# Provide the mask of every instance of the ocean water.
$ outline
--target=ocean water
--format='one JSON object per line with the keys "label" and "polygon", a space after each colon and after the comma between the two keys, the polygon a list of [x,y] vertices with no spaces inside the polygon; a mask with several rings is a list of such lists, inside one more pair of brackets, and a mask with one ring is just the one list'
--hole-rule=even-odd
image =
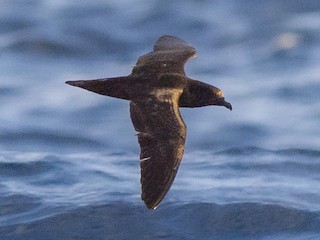
{"label": "ocean water", "polygon": [[[1,0],[0,19],[0,239],[256,239],[320,239],[320,2],[316,0],[271,0],[267,1],[245,0],[186,1],[146,0],[131,1],[125,0],[64,1],[58,0]],[[227,101],[233,104],[233,112],[221,107],[210,107],[180,110],[188,129],[185,154],[172,188],[156,210],[148,210],[140,198],[139,146],[130,119],[128,102],[94,94],[65,84],[67,80],[102,78],[129,74],[139,56],[151,50],[156,39],[165,34],[175,35],[184,39],[197,49],[198,57],[189,61],[185,66],[188,76],[214,85],[223,90]]]}

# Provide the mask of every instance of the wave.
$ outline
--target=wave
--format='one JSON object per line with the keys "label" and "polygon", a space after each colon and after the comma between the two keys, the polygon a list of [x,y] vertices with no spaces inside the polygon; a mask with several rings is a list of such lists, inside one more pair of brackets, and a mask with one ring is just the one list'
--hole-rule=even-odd
{"label": "wave", "polygon": [[257,146],[244,146],[246,147],[241,147],[231,148],[221,151],[217,152],[217,154],[230,155],[238,155],[236,156],[243,155],[266,154],[272,154],[284,156],[296,156],[313,157],[311,158],[316,157],[316,158],[320,156],[320,151],[318,150],[307,148],[295,148],[277,149],[275,150],[262,148]]}
{"label": "wave", "polygon": [[250,239],[265,238],[272,239],[281,236],[320,236],[320,227],[319,214],[276,205],[267,205],[256,203],[237,203],[222,205],[207,203],[189,203],[181,206],[173,205],[163,205],[155,210],[149,210],[142,206],[136,206],[121,202],[117,202],[109,204],[96,206],[88,206],[79,208],[50,217],[27,223],[1,227],[0,232],[6,239],[76,239],[195,239],[211,239],[215,238],[222,239]]}

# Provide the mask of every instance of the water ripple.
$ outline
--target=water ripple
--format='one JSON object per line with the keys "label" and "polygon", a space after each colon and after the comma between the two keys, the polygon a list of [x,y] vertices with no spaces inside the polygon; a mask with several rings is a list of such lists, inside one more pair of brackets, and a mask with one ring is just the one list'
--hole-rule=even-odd
{"label": "water ripple", "polygon": [[[105,239],[106,237],[112,239],[173,239],[211,239],[215,238],[220,239],[254,239],[266,237],[269,239],[276,239],[280,235],[284,235],[289,238],[299,235],[303,237],[311,234],[316,237],[320,237],[320,223],[317,215],[309,212],[289,208],[285,208],[277,205],[267,205],[252,203],[244,203],[223,205],[209,204],[204,203],[200,204],[187,204],[180,206],[169,205],[162,209],[151,212],[143,208],[134,206],[119,202],[106,205],[94,206],[88,206],[31,223],[4,227],[0,227],[0,232],[9,240],[18,238],[23,239],[56,239],[62,236],[67,239],[91,238],[93,236],[97,239]],[[127,227],[123,232],[123,226]]]}

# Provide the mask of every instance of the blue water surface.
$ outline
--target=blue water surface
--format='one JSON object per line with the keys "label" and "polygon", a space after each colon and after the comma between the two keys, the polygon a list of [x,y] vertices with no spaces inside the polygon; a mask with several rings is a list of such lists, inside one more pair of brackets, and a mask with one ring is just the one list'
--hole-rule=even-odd
{"label": "blue water surface", "polygon": [[[134,1],[120,0],[116,1],[2,0],[0,11],[0,231],[1,239],[245,239],[320,239],[320,93],[320,2],[315,0],[274,0],[264,1],[246,0],[184,1],[142,0]],[[147,210],[140,198],[139,147],[129,114],[129,102],[99,95],[66,85],[66,80],[89,79],[128,75],[139,56],[151,50],[156,39],[165,34],[174,35],[184,39],[197,49],[198,57],[189,61],[185,66],[187,75],[219,87],[233,106],[233,112],[221,107],[210,107],[180,110],[188,129],[185,154],[173,186],[164,200],[156,210]]]}

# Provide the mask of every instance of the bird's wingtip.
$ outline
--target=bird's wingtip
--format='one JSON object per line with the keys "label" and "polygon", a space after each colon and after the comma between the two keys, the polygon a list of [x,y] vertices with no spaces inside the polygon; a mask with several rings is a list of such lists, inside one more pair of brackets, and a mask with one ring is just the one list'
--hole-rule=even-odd
{"label": "bird's wingtip", "polygon": [[77,82],[79,81],[69,81],[71,80],[65,82],[65,83],[72,86],[77,86]]}
{"label": "bird's wingtip", "polygon": [[77,87],[81,87],[87,89],[87,85],[88,86],[92,85],[89,83],[93,82],[89,80],[88,81],[82,80],[73,80],[71,81],[69,80],[65,82],[66,84]]}
{"label": "bird's wingtip", "polygon": [[157,209],[157,208],[159,204],[149,204],[145,203],[148,209],[153,210]]}

